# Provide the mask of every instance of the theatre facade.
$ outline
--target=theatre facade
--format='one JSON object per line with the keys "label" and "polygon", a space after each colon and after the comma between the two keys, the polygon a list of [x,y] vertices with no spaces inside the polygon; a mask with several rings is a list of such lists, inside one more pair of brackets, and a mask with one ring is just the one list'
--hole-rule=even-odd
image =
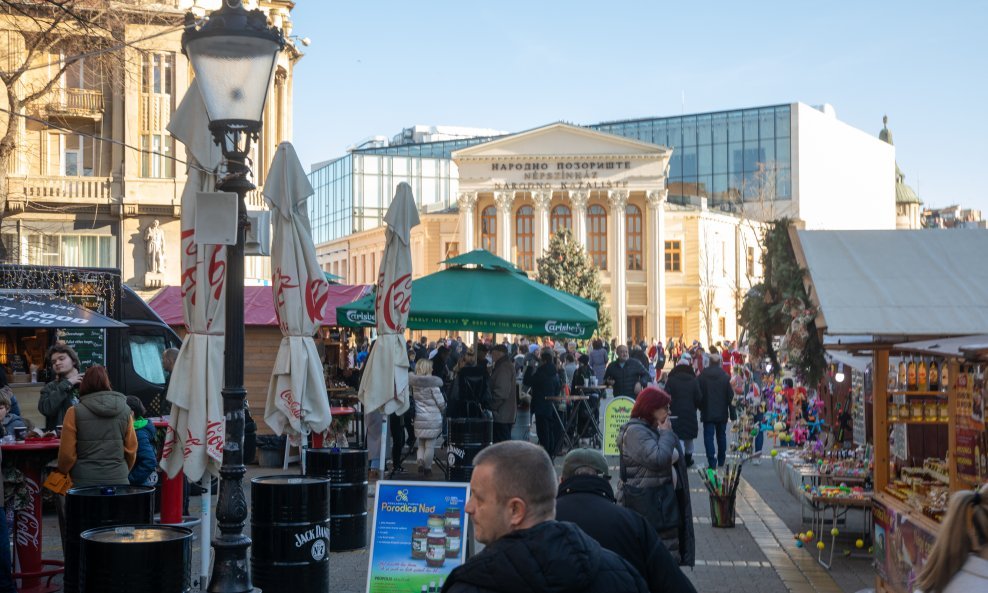
{"label": "theatre facade", "polygon": [[[667,179],[672,149],[582,127],[559,123],[451,151],[457,183],[455,207],[422,213],[422,224],[413,231],[411,241],[415,277],[438,271],[442,259],[481,247],[513,262],[534,277],[539,259],[556,230],[569,228],[599,268],[607,301],[602,313],[611,316],[614,337],[624,339],[700,339],[703,343],[738,338],[736,318],[741,297],[759,276],[757,237],[761,224],[721,210],[709,209],[705,198],[685,203],[668,203]],[[384,247],[384,228],[376,227],[317,245],[325,269],[353,283],[373,282]]]}

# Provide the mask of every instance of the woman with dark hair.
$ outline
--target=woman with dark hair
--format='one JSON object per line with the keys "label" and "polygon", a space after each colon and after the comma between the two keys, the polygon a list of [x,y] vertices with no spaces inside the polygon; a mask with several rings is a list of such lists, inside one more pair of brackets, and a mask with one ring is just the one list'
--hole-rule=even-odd
{"label": "woman with dark hair", "polygon": [[64,424],[63,420],[66,413],[78,400],[78,389],[83,376],[79,372],[80,361],[77,354],[71,347],[63,343],[57,343],[49,348],[45,357],[55,376],[54,380],[46,384],[42,389],[38,405],[39,412],[46,417],[45,430],[52,431],[60,424]]}
{"label": "woman with dark hair", "polygon": [[132,420],[132,414],[123,394],[113,391],[105,367],[96,365],[88,368],[79,385],[80,402],[65,413],[58,456],[58,470],[71,476],[74,487],[129,484],[128,474],[136,462],[138,443]]}
{"label": "woman with dark hair", "polygon": [[523,383],[530,388],[532,398],[531,409],[535,415],[536,427],[539,443],[546,451],[551,459],[556,455],[561,431],[552,408],[554,404],[545,398],[559,396],[561,385],[553,354],[550,349],[544,348],[539,355],[539,362],[537,366],[530,364],[524,375]]}
{"label": "woman with dark hair", "polygon": [[[671,398],[668,393],[655,387],[647,387],[639,393],[631,413],[631,420],[619,429],[618,446],[620,453],[620,476],[617,497],[619,503],[644,515],[655,527],[661,540],[681,565],[694,566],[695,539],[693,531],[688,478],[684,457],[678,438],[672,428],[670,412]],[[648,500],[653,506],[646,508],[641,507]]]}

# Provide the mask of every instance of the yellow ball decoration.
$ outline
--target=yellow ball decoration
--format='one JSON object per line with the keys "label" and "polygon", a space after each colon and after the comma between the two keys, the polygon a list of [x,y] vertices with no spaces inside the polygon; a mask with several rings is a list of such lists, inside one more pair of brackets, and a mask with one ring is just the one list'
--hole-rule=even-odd
{"label": "yellow ball decoration", "polygon": [[806,533],[806,537],[810,539],[813,539],[814,535],[814,533],[812,530],[808,530]]}
{"label": "yellow ball decoration", "polygon": [[816,546],[819,550],[823,550],[825,547],[825,543],[822,541],[818,541],[816,545]]}
{"label": "yellow ball decoration", "polygon": [[831,533],[832,536],[837,537],[839,533],[839,530],[835,527],[836,528],[832,528],[830,533]]}
{"label": "yellow ball decoration", "polygon": [[776,449],[772,449],[770,452],[770,456],[774,458],[775,457],[778,455],[778,451]]}
{"label": "yellow ball decoration", "polygon": [[864,541],[861,539],[857,539],[855,543],[855,547],[859,549],[863,548],[864,546]]}

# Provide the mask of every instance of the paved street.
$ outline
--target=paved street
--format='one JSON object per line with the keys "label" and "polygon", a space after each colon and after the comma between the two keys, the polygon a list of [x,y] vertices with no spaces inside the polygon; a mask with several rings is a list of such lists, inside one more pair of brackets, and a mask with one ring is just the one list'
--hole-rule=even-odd
{"label": "paved street", "polygon": [[[737,502],[737,526],[733,529],[718,529],[710,526],[708,496],[699,479],[691,474],[691,490],[697,546],[697,565],[688,575],[700,592],[715,593],[786,593],[853,593],[874,587],[874,573],[868,558],[845,556],[844,552],[853,549],[853,536],[839,538],[832,570],[825,570],[816,560],[816,548],[795,548],[793,536],[800,528],[800,508],[795,498],[783,489],[770,460],[766,459],[760,466],[746,464]],[[331,568],[332,590],[336,593],[364,593],[368,556],[366,550],[333,554]],[[45,514],[45,558],[61,559],[55,514]],[[250,466],[247,478],[281,473],[280,469]],[[193,575],[198,573],[199,539],[195,541]],[[199,497],[191,498],[190,511],[198,513]],[[853,529],[860,521],[852,516],[848,522]],[[412,474],[401,474],[398,478],[413,479]],[[369,499],[368,509],[373,511],[373,499]],[[298,465],[293,465],[289,470],[298,472]],[[557,468],[561,467],[561,459],[557,459]]]}

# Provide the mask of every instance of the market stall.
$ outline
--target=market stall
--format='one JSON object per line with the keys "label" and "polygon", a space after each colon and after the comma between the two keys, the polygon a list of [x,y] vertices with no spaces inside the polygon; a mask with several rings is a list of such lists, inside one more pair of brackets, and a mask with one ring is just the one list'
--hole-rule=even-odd
{"label": "market stall", "polygon": [[[874,456],[874,547],[878,592],[908,593],[933,544],[950,493],[982,484],[988,477],[988,462],[984,458],[987,445],[984,418],[986,342],[982,334],[988,331],[988,270],[981,260],[988,247],[988,232],[981,230],[859,231],[794,231],[790,232],[797,259],[806,272],[805,284],[815,307],[817,330],[842,339],[830,340],[827,347],[871,355]],[[942,347],[948,339],[956,348]]]}

